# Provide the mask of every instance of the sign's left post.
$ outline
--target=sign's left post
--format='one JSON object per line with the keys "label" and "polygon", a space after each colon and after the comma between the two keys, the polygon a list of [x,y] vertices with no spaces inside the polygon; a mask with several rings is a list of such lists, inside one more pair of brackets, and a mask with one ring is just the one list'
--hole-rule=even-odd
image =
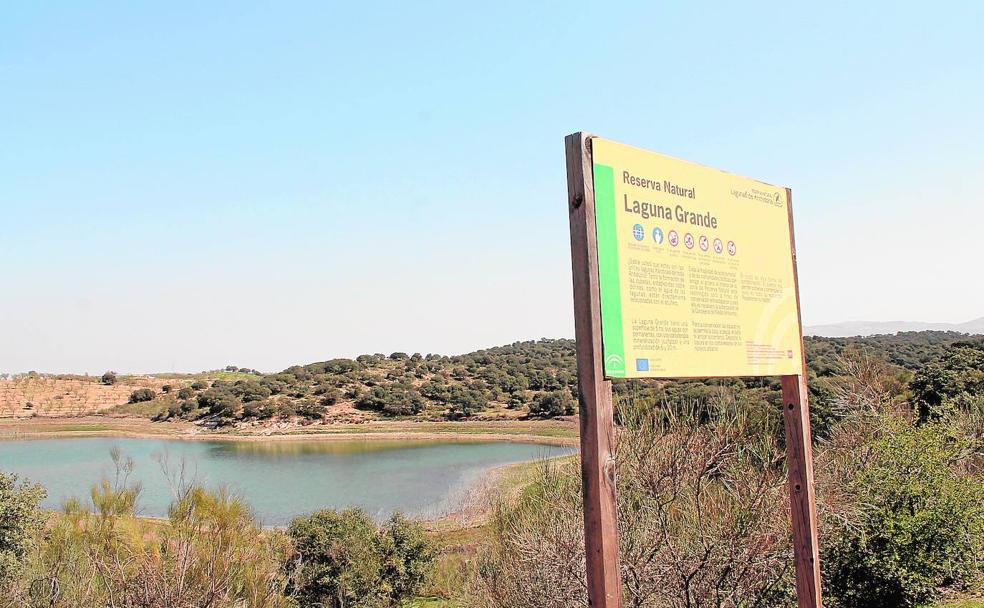
{"label": "sign's left post", "polygon": [[572,264],[577,369],[578,375],[581,461],[588,600],[591,608],[618,608],[622,606],[615,476],[613,449],[615,429],[611,382],[604,377],[603,366],[602,334],[591,137],[580,132],[565,137]]}

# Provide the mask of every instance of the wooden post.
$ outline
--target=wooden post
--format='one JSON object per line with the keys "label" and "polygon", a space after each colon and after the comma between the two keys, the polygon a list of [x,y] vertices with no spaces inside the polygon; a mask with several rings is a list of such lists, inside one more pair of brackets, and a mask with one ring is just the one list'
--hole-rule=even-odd
{"label": "wooden post", "polygon": [[596,227],[592,159],[589,135],[575,132],[565,138],[573,274],[576,350],[580,407],[580,436],[587,580],[589,606],[596,608],[622,608],[614,461],[612,455],[614,428],[611,383],[604,378]]}
{"label": "wooden post", "polygon": [[805,351],[802,346],[802,330],[795,243],[791,202],[791,189],[786,189],[792,256],[794,286],[801,339],[801,351],[804,357],[802,374],[781,377],[782,398],[787,454],[788,479],[793,535],[798,608],[822,608],[819,550],[811,436],[806,371]]}
{"label": "wooden post", "polygon": [[821,598],[817,522],[807,390],[805,377],[800,374],[781,377],[787,452],[788,479],[793,536],[798,608],[822,608]]}

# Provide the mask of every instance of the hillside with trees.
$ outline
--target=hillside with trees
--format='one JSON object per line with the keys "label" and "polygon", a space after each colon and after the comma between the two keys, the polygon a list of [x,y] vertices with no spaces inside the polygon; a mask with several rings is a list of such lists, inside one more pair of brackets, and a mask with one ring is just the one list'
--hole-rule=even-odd
{"label": "hillside with trees", "polygon": [[[130,392],[129,403],[114,408],[110,413],[143,415],[158,420],[187,420],[213,427],[283,423],[307,424],[398,419],[441,421],[563,417],[577,413],[575,343],[568,339],[543,339],[516,343],[455,356],[413,353],[367,354],[351,359],[337,359],[290,367],[278,373],[262,374],[255,370],[233,366],[217,372],[190,375],[158,376],[168,382],[158,389],[145,386]],[[955,386],[940,368],[977,364],[972,355],[984,339],[951,332],[916,332],[860,338],[805,338],[815,430],[822,437],[837,416],[838,398],[861,373],[877,373],[902,387],[910,387],[928,404],[926,408],[938,408]],[[779,395],[778,378],[748,378],[700,381],[614,381],[614,390],[618,396],[641,403],[673,403],[678,408],[697,401],[719,398],[726,392],[737,390],[754,415],[775,419]],[[933,393],[934,382],[950,386]]]}
{"label": "hillside with trees", "polygon": [[[77,416],[98,413],[146,417],[157,421],[180,420],[215,427],[356,423],[390,419],[442,421],[569,417],[578,411],[574,340],[540,338],[453,356],[413,353],[370,354],[289,367],[281,372],[265,374],[251,368],[234,366],[203,373],[130,376],[108,372],[99,377],[31,373],[0,376],[0,417]],[[910,387],[925,405],[927,417],[946,400],[964,403],[967,398],[954,396],[978,381],[972,372],[956,370],[979,368],[974,349],[984,338],[949,332],[926,331],[850,338],[805,338],[815,432],[823,435],[837,415],[839,397],[860,373],[878,373],[900,386]],[[702,381],[655,381],[615,380],[613,387],[618,396],[643,403],[686,403],[720,397],[725,390],[737,390],[753,412],[773,418],[779,394],[777,378],[750,378]]]}

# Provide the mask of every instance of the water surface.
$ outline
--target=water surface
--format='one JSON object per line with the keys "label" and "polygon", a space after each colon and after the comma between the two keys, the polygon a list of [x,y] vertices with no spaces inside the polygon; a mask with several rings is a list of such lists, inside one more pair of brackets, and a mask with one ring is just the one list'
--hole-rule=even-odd
{"label": "water surface", "polygon": [[173,495],[168,478],[181,474],[213,488],[223,485],[247,500],[263,525],[283,525],[296,516],[325,508],[361,507],[379,520],[398,510],[415,517],[434,517],[458,508],[468,490],[492,468],[502,465],[572,453],[572,449],[538,444],[428,440],[286,441],[194,441],[97,437],[0,441],[0,468],[44,485],[48,489],[47,508],[58,509],[68,497],[89,500],[89,488],[103,477],[116,475],[110,452],[115,448],[135,463],[130,479],[141,483],[140,515],[164,517]]}

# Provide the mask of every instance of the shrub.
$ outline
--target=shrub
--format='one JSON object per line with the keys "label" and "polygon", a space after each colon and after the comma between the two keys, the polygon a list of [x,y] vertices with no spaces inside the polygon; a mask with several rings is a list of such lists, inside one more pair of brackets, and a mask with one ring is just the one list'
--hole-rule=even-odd
{"label": "shrub", "polygon": [[101,376],[100,381],[104,385],[112,385],[116,384],[117,380],[117,376],[116,372],[111,371],[107,371]]}
{"label": "shrub", "polygon": [[207,409],[210,414],[217,415],[225,419],[233,418],[238,411],[242,406],[241,401],[234,395],[224,387],[213,387],[198,395],[197,399],[198,407]]}
{"label": "shrub", "polygon": [[[778,445],[768,433],[751,440],[738,404],[711,424],[699,426],[677,421],[663,424],[649,412],[622,411],[625,427],[616,440],[621,570],[626,605],[647,608],[689,606],[788,606],[792,571],[786,491]],[[489,543],[479,560],[472,606],[503,608],[521,606],[587,606],[584,584],[583,520],[579,463],[573,459],[557,464],[545,462],[518,501],[498,505],[489,525]]]}
{"label": "shrub", "polygon": [[20,482],[16,475],[0,472],[0,595],[14,582],[24,566],[25,558],[37,539],[44,525],[45,517],[39,506],[47,494],[41,486]]}
{"label": "shrub", "polygon": [[424,407],[424,402],[419,392],[411,385],[400,383],[392,383],[387,385],[375,386],[369,391],[358,396],[355,403],[357,408],[377,411],[387,415],[410,415],[422,411]]}
{"label": "shrub", "polygon": [[536,416],[551,417],[575,414],[576,409],[575,406],[575,401],[568,390],[557,390],[547,393],[541,394],[530,406],[530,414]]}
{"label": "shrub", "polygon": [[[292,605],[285,594],[286,580],[282,566],[290,551],[283,534],[261,530],[242,501],[223,491],[212,492],[196,486],[181,488],[165,522],[152,522],[136,516],[139,487],[103,481],[91,490],[91,508],[76,500],[67,502],[63,513],[53,519],[43,546],[33,559],[28,584],[23,585],[12,606],[64,608],[99,606],[137,607],[208,606],[215,608],[287,608]],[[132,468],[114,455],[118,467],[123,466],[122,480]]]}
{"label": "shrub", "polygon": [[182,404],[179,402],[173,402],[168,405],[166,410],[162,413],[165,419],[180,417],[182,413]]}
{"label": "shrub", "polygon": [[190,385],[192,389],[196,391],[200,391],[208,389],[209,385],[207,381],[203,380],[196,380]]}
{"label": "shrub", "polygon": [[263,400],[271,396],[272,392],[269,388],[253,380],[237,380],[229,390],[244,403]]}
{"label": "shrub", "polygon": [[320,396],[319,403],[323,406],[330,406],[334,405],[338,402],[341,397],[341,392],[337,389],[332,388],[327,390]]}
{"label": "shrub", "polygon": [[140,388],[132,391],[129,397],[129,402],[131,404],[151,401],[156,398],[156,392],[149,388]]}
{"label": "shrub", "polygon": [[455,420],[468,417],[479,411],[484,410],[488,405],[488,397],[484,391],[474,388],[466,388],[459,386],[453,386],[449,392],[447,400],[451,405],[448,410],[446,417],[451,420]]}
{"label": "shrub", "polygon": [[345,511],[323,510],[309,516],[295,519],[288,528],[288,535],[293,541],[298,560],[291,581],[290,592],[302,606],[315,606],[327,608],[384,608],[398,606],[402,600],[411,598],[419,588],[426,572],[434,558],[434,553],[420,526],[396,514],[380,530],[364,511],[351,509]]}
{"label": "shrub", "polygon": [[243,405],[243,418],[267,419],[272,417],[276,411],[274,404],[268,400],[246,402]]}
{"label": "shrub", "polygon": [[289,384],[282,379],[272,378],[267,377],[260,380],[259,383],[270,391],[274,395],[281,394],[287,391]]}
{"label": "shrub", "polygon": [[381,531],[381,540],[384,568],[383,577],[391,587],[389,593],[391,601],[396,602],[402,599],[412,597],[420,590],[430,572],[436,556],[436,551],[428,539],[421,525],[406,518],[397,512],[384,525]]}
{"label": "shrub", "polygon": [[324,406],[312,400],[303,400],[296,405],[296,414],[308,420],[321,420],[324,416]]}
{"label": "shrub", "polygon": [[[984,553],[984,484],[961,464],[970,447],[968,437],[955,433],[953,424],[945,419],[917,427],[898,415],[881,415],[872,422],[846,425],[833,436],[840,459],[822,469],[838,471],[838,478],[820,477],[835,495],[824,502],[848,506],[825,517],[826,527],[821,536],[825,587],[830,598],[845,608],[915,607],[938,598],[940,588],[970,586],[981,573],[979,559]],[[849,448],[837,445],[856,434]]]}
{"label": "shrub", "polygon": [[193,398],[197,392],[193,388],[189,387],[183,387],[177,391],[177,395],[178,399],[185,400]]}

